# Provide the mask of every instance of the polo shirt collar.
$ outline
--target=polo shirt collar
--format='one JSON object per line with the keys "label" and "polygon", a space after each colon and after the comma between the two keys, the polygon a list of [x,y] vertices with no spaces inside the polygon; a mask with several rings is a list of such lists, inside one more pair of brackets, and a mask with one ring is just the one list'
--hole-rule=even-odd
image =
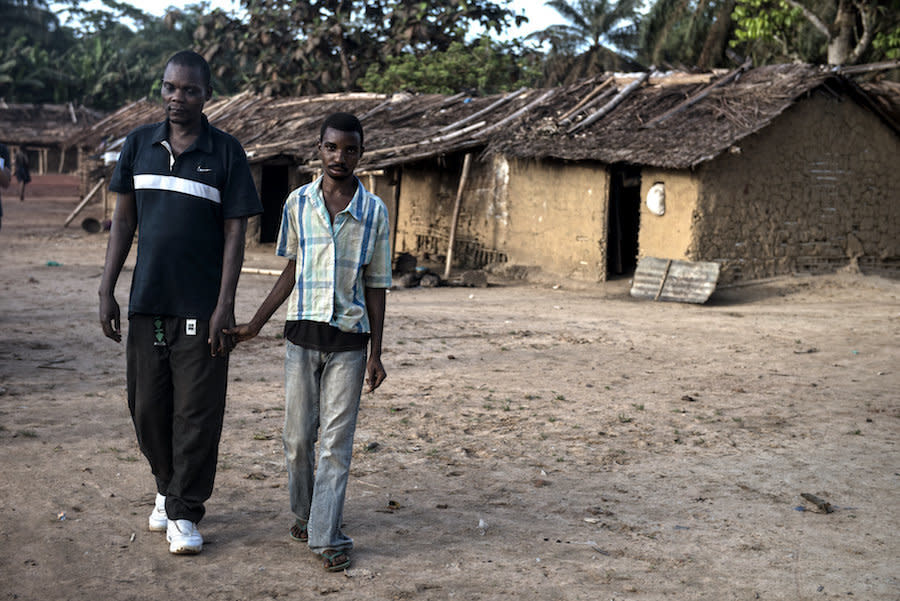
{"label": "polo shirt collar", "polygon": [[[212,144],[211,127],[205,114],[201,114],[201,131],[198,137],[195,141],[185,152],[195,149],[198,149],[206,153],[212,153],[213,148]],[[153,132],[152,143],[155,144],[168,140],[170,124],[168,118],[157,126]]]}

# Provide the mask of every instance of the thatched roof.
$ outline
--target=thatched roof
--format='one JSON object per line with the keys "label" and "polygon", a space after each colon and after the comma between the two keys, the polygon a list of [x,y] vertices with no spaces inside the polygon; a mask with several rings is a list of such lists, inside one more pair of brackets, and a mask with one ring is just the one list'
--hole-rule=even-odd
{"label": "thatched roof", "polygon": [[[605,75],[567,86],[545,89],[522,89],[508,94],[485,97],[422,95],[336,94],[296,98],[269,98],[248,94],[212,100],[205,109],[211,123],[239,138],[253,163],[282,156],[306,169],[314,168],[319,124],[326,115],[335,111],[353,112],[360,117],[366,132],[366,153],[360,168],[380,168],[471,149],[523,158],[550,158],[638,164],[669,168],[691,168],[722,153],[743,138],[765,127],[794,103],[819,87],[838,94],[848,94],[878,113],[900,134],[890,108],[868,87],[864,89],[838,73],[821,67],[793,64],[695,74],[686,73]],[[124,107],[70,141],[99,151],[117,149],[125,135],[136,126],[162,119],[162,106],[146,100]]]}
{"label": "thatched roof", "polygon": [[71,104],[10,104],[0,101],[0,142],[16,145],[48,146],[61,145],[79,133],[82,129],[99,121],[102,116],[100,112],[82,107],[75,107]]}

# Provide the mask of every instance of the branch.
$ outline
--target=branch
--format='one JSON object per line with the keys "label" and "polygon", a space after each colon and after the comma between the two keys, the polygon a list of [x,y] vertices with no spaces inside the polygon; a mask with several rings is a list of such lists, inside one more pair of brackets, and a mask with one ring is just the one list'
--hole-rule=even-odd
{"label": "branch", "polygon": [[853,4],[856,6],[860,16],[863,29],[863,33],[856,46],[850,54],[847,62],[851,64],[855,64],[871,43],[874,36],[874,19],[875,7],[870,5],[867,11],[867,6],[862,2],[858,0],[854,0]]}
{"label": "branch", "polygon": [[830,41],[832,38],[832,34],[828,28],[820,18],[796,0],[783,0],[785,3],[794,8],[800,10],[804,17]]}

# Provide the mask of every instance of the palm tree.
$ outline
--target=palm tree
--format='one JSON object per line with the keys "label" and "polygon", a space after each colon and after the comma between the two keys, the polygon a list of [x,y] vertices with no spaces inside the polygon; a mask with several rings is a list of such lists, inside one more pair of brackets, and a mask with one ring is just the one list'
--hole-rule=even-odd
{"label": "palm tree", "polygon": [[638,18],[638,9],[641,4],[641,0],[619,0],[614,3],[607,0],[548,0],[545,4],[558,12],[569,23],[561,25],[554,25],[530,35],[531,39],[549,42],[554,50],[561,53],[573,54],[602,47],[615,47],[622,51],[627,51],[632,49],[636,40],[636,22]]}
{"label": "palm tree", "polygon": [[569,23],[560,25],[554,25],[529,35],[528,39],[550,43],[550,49],[544,67],[544,85],[564,84],[605,71],[631,71],[644,69],[641,65],[622,54],[633,50],[637,41],[640,0],[620,0],[613,2],[606,0],[548,0],[545,4],[561,15]]}
{"label": "palm tree", "polygon": [[708,69],[725,64],[726,45],[734,29],[731,16],[735,6],[735,0],[659,0],[652,5],[640,25],[638,58],[647,64],[674,66],[681,68],[696,66],[702,69]]}

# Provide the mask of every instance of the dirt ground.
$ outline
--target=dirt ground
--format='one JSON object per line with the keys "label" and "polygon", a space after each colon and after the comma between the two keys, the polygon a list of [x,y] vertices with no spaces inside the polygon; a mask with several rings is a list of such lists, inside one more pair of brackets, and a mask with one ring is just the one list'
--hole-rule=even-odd
{"label": "dirt ground", "polygon": [[[290,516],[280,442],[283,418],[281,310],[257,339],[235,350],[216,488],[201,526],[207,545],[198,557],[171,556],[162,534],[145,531],[155,492],[149,470],[136,445],[125,401],[124,348],[102,337],[97,318],[97,292],[107,237],[78,227],[83,217],[100,215],[92,205],[66,229],[60,226],[77,202],[71,177],[37,177],[24,204],[4,193],[0,265],[0,599],[32,600],[284,599],[441,600],[737,600],[900,599],[900,454],[897,449],[900,420],[900,282],[848,273],[824,277],[791,277],[717,291],[706,306],[634,301],[624,280],[603,285],[493,282],[489,288],[400,289],[389,292],[384,360],[389,380],[363,401],[345,513],[345,531],[355,539],[354,564],[345,574],[328,574],[305,548],[289,539]],[[238,293],[238,319],[247,319],[274,282],[271,276],[243,274]],[[268,247],[249,251],[245,266],[280,269],[283,265]],[[814,494],[833,505],[833,513],[820,512],[800,494]],[[131,272],[126,266],[117,297],[125,307]]]}

